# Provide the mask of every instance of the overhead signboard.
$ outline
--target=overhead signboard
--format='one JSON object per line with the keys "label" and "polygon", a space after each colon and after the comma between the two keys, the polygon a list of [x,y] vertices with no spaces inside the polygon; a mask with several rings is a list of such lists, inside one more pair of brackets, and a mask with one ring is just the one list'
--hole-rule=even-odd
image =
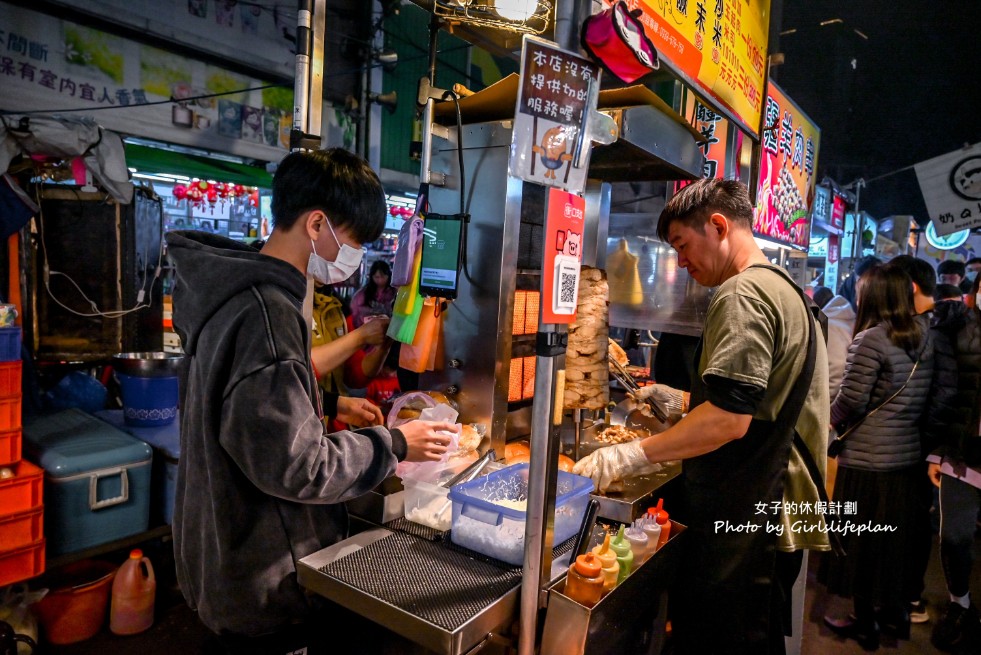
{"label": "overhead signboard", "polygon": [[[656,48],[660,62],[670,68],[682,79],[695,88],[749,134],[758,136],[764,92],[771,0],[627,0],[628,8],[641,10],[640,20],[648,37]],[[604,0],[605,7],[614,4],[609,0]]]}
{"label": "overhead signboard", "polygon": [[596,64],[574,53],[563,50],[551,42],[526,35],[523,40],[520,86],[516,105],[509,170],[510,174],[526,181],[580,193],[585,186],[591,142],[586,133],[586,125],[591,111],[595,109],[600,82],[600,70]]}
{"label": "overhead signboard", "polygon": [[963,230],[981,227],[981,142],[969,147],[916,164],[914,168],[929,215],[937,235],[942,236]]}
{"label": "overhead signboard", "polygon": [[765,128],[761,138],[761,160],[753,229],[758,236],[776,240],[799,249],[807,249],[810,232],[810,208],[814,196],[815,180],[820,134],[819,128],[775,84],[769,83],[765,105]]}
{"label": "overhead signboard", "polygon": [[279,161],[286,152],[292,119],[292,89],[236,73],[55,17],[0,3],[4,18],[0,30],[0,108],[11,112],[68,111],[94,119],[99,125],[117,132],[219,151],[266,161]]}

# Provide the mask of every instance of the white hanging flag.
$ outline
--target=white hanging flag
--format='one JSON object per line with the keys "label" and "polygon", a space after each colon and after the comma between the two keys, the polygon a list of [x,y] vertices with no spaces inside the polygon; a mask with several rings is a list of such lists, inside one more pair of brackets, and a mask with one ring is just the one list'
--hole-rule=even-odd
{"label": "white hanging flag", "polygon": [[981,227],[981,142],[971,146],[914,165],[923,198],[937,234],[942,236],[966,229]]}

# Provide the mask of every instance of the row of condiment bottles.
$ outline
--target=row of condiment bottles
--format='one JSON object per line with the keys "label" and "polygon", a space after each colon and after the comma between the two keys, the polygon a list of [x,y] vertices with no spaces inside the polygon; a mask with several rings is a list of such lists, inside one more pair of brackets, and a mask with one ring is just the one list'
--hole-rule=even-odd
{"label": "row of condiment bottles", "polygon": [[587,607],[592,607],[627,577],[630,573],[649,559],[669,539],[671,526],[668,513],[663,508],[663,499],[659,499],[658,505],[649,509],[645,515],[637,519],[629,529],[623,524],[614,538],[606,534],[602,543],[586,554],[578,556],[568,572],[564,593],[568,597]]}

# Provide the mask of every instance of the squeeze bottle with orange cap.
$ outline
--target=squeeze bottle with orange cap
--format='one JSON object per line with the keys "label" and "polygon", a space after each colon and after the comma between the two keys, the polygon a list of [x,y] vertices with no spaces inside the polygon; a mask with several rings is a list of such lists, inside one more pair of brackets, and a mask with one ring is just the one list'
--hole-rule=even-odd
{"label": "squeeze bottle with orange cap", "polygon": [[668,512],[663,509],[663,498],[660,498],[656,507],[648,508],[648,514],[653,517],[661,528],[661,532],[657,544],[657,549],[660,549],[670,537],[671,525]]}
{"label": "squeeze bottle with orange cap", "polygon": [[142,632],[150,628],[153,622],[156,585],[153,569],[149,559],[138,549],[133,549],[128,558],[117,571],[112,584],[110,616],[110,631],[118,635],[128,635]]}
{"label": "squeeze bottle with orange cap", "polygon": [[615,551],[619,569],[617,583],[621,583],[631,572],[633,563],[633,554],[630,544],[625,537],[625,527],[622,523],[616,536],[611,540],[610,547]]}
{"label": "squeeze bottle with orange cap", "polygon": [[591,552],[578,556],[568,572],[564,593],[568,597],[588,608],[592,607],[602,598],[604,591],[604,579],[601,563],[598,557]]}
{"label": "squeeze bottle with orange cap", "polygon": [[601,563],[604,582],[603,590],[604,594],[608,593],[616,586],[619,570],[619,566],[616,554],[610,547],[611,536],[606,533],[603,544],[595,546],[591,553],[598,557]]}

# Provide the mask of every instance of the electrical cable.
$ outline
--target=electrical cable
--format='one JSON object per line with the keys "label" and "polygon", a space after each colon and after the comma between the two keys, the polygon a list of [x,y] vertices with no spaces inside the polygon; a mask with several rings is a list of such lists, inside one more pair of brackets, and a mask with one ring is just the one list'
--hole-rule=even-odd
{"label": "electrical cable", "polygon": [[[137,296],[137,304],[128,309],[102,311],[94,301],[90,299],[73,278],[65,273],[50,269],[46,243],[43,213],[43,207],[40,194],[40,185],[35,185],[35,197],[38,208],[38,231],[44,256],[43,271],[43,281],[45,289],[52,300],[63,309],[74,315],[88,318],[99,317],[114,319],[152,306],[152,289],[161,272],[162,258],[164,247],[164,242],[162,236],[156,265],[149,289],[149,300],[144,303],[147,292],[148,267],[144,267],[143,280]],[[66,305],[55,296],[50,287],[50,279],[52,275],[65,277],[94,311],[90,313],[80,312]],[[149,254],[149,249],[144,255],[144,262]]]}
{"label": "electrical cable", "polygon": [[455,107],[457,134],[457,146],[458,164],[460,175],[460,212],[463,223],[461,246],[461,262],[464,276],[473,287],[480,289],[480,285],[471,278],[468,267],[467,250],[470,215],[466,210],[465,202],[466,194],[466,181],[463,150],[464,150],[463,141],[462,116],[458,94],[448,89],[442,96],[442,100],[452,99]]}

